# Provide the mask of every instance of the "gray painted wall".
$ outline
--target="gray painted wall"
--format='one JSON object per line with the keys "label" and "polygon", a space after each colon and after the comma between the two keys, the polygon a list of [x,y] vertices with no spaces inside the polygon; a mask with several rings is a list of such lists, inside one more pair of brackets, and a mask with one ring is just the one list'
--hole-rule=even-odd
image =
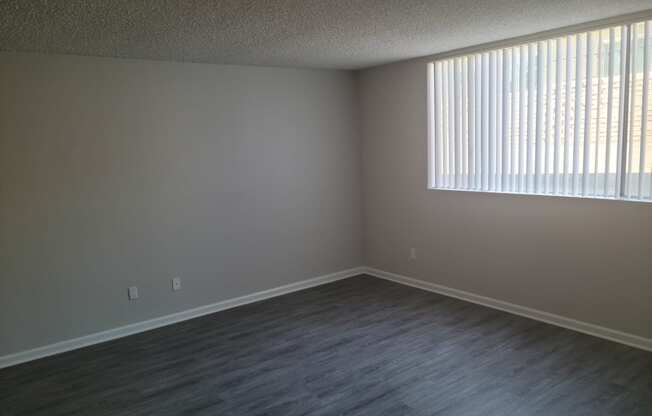
{"label": "gray painted wall", "polygon": [[[205,65],[58,56],[0,53],[0,356],[364,264],[386,270],[652,338],[652,204],[426,190],[425,61],[417,60],[361,71],[354,77],[346,72]],[[170,291],[170,277],[182,276],[184,288],[179,292]],[[126,287],[139,285],[142,298],[129,302]],[[417,260],[408,260],[410,247],[417,248]]]}
{"label": "gray painted wall", "polygon": [[[353,74],[345,72],[206,65],[0,53],[0,355],[18,351],[135,322],[361,265],[359,153]],[[140,300],[129,302],[126,289],[132,285],[140,286]],[[181,275],[184,289],[172,293],[169,279]]]}
{"label": "gray painted wall", "polygon": [[[647,337],[652,337],[652,204],[551,197],[487,194],[427,190],[427,168],[426,71],[424,60],[413,60],[363,71],[358,74],[358,82],[363,148],[363,241],[365,265],[381,269]],[[417,248],[417,260],[408,260],[410,247]]]}

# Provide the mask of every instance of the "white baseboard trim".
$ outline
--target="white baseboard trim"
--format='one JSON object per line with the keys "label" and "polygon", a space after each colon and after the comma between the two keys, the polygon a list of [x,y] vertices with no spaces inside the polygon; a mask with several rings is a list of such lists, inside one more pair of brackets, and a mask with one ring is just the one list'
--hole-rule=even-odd
{"label": "white baseboard trim", "polygon": [[363,274],[367,274],[379,278],[414,287],[536,320],[652,352],[652,339],[642,337],[546,312],[452,288],[369,267],[357,267],[329,274],[223,301],[160,317],[40,347],[0,357],[0,369],[56,354],[81,348],[138,333],[243,305]]}
{"label": "white baseboard trim", "polygon": [[214,303],[156,318],[103,331],[8,355],[0,356],[0,369],[37,359],[119,338],[187,320],[224,310],[274,297],[356,276],[365,272],[365,267],[358,267],[341,271],[254,293]]}
{"label": "white baseboard trim", "polygon": [[369,267],[366,267],[364,272],[369,275],[402,284],[470,302],[528,318],[544,322],[561,327],[623,344],[652,352],[652,339],[646,338],[604,327],[588,323],[546,312],[507,302],[448,287]]}

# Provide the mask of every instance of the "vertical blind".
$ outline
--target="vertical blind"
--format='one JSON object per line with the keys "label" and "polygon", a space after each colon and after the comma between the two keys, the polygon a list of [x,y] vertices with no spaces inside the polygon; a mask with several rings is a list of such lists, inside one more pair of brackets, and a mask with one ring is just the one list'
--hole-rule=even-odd
{"label": "vertical blind", "polygon": [[652,20],[553,38],[436,61],[428,65],[429,169],[430,188],[644,200],[652,201],[652,109],[650,105],[652,73]]}

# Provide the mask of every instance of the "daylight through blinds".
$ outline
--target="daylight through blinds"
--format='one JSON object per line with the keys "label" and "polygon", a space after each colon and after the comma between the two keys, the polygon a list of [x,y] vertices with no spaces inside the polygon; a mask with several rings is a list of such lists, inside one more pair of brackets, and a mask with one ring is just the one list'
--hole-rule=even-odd
{"label": "daylight through blinds", "polygon": [[652,109],[651,105],[652,55],[651,20],[553,38],[436,61],[428,65],[428,83],[430,151],[430,184],[431,188],[652,200]]}

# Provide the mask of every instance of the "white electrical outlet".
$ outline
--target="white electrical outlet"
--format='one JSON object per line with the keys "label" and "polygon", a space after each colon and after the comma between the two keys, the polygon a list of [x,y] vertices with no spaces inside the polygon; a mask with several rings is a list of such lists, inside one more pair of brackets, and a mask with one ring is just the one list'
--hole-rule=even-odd
{"label": "white electrical outlet", "polygon": [[130,300],[134,300],[138,298],[139,296],[138,291],[138,287],[134,286],[128,288],[128,296]]}
{"label": "white electrical outlet", "polygon": [[417,248],[411,248],[410,251],[410,259],[415,259],[417,258],[416,249]]}
{"label": "white electrical outlet", "polygon": [[172,279],[172,289],[173,291],[177,291],[181,289],[182,285],[181,284],[181,279],[180,277],[176,277]]}

